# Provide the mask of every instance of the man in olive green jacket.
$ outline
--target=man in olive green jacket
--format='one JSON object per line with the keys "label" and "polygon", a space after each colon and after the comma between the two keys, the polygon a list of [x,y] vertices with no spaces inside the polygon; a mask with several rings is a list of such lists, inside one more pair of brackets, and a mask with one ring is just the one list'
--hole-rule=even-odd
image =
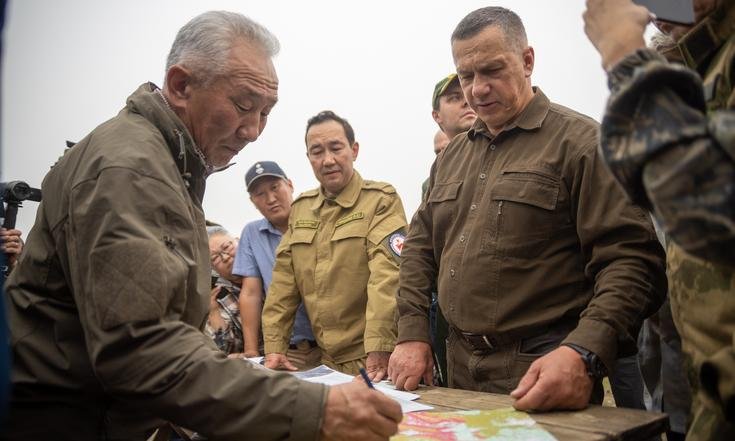
{"label": "man in olive green jacket", "polygon": [[164,90],[148,82],[130,96],[124,109],[69,150],[50,171],[43,183],[44,198],[23,256],[7,285],[13,358],[11,409],[4,436],[14,440],[57,439],[145,439],[166,420],[196,430],[211,439],[366,439],[369,435],[385,439],[396,431],[401,412],[397,404],[357,383],[330,389],[301,381],[284,374],[270,374],[238,359],[227,359],[200,330],[206,318],[210,276],[209,253],[201,204],[207,175],[229,162],[245,145],[257,139],[277,98],[278,82],[271,59],[278,50],[278,41],[266,29],[237,13],[205,12],[180,29],[168,59]]}

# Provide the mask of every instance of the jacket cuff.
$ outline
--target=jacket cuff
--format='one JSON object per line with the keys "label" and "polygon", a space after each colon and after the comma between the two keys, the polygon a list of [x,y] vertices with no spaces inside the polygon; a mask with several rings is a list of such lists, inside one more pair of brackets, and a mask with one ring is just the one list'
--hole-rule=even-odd
{"label": "jacket cuff", "polygon": [[300,381],[294,404],[294,409],[289,440],[311,440],[315,441],[319,439],[321,425],[323,420],[328,388],[321,384],[313,383],[305,381]]}
{"label": "jacket cuff", "polygon": [[286,354],[288,350],[288,343],[281,340],[275,341],[277,340],[265,340],[264,343],[264,353],[267,354],[273,353]]}
{"label": "jacket cuff", "polygon": [[699,373],[702,388],[706,395],[721,407],[726,419],[731,422],[735,421],[735,352],[732,347],[726,347],[713,355],[713,356],[703,363]]}
{"label": "jacket cuff", "polygon": [[608,71],[608,86],[611,91],[617,90],[621,85],[632,78],[637,68],[642,66],[651,61],[658,61],[664,63],[668,62],[662,55],[651,49],[641,48],[630,54],[621,60]]}
{"label": "jacket cuff", "polygon": [[387,339],[376,337],[372,337],[370,338],[366,338],[364,342],[364,349],[366,354],[373,352],[392,352],[395,346],[395,341],[392,339]]}
{"label": "jacket cuff", "polygon": [[598,356],[605,366],[608,372],[612,372],[617,358],[617,332],[606,323],[598,320],[581,318],[577,326],[564,340],[561,344],[574,344],[594,353]]}
{"label": "jacket cuff", "polygon": [[397,344],[407,341],[422,341],[430,344],[431,342],[429,330],[429,324],[428,317],[424,316],[400,316],[398,323],[398,338],[396,344]]}

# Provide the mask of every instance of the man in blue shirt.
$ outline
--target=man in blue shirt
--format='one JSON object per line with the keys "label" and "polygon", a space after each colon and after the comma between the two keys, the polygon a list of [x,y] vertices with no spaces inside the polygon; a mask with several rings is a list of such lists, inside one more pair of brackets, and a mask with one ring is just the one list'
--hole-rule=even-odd
{"label": "man in blue shirt", "polygon": [[[240,297],[240,308],[244,334],[244,354],[248,357],[260,355],[258,342],[261,326],[261,315],[263,300],[270,284],[275,260],[275,252],[283,234],[287,229],[293,194],[293,185],[277,163],[270,161],[261,161],[253,165],[246,173],[245,180],[250,199],[264,218],[248,223],[242,232],[232,273],[243,277],[242,291]],[[303,303],[298,307],[287,356],[291,365],[285,365],[289,369],[308,369],[320,364],[321,352],[315,341]]]}

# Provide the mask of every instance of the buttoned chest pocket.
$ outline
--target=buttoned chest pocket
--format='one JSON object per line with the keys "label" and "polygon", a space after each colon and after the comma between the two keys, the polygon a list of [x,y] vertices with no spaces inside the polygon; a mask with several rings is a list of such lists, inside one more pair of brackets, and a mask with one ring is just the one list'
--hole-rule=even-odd
{"label": "buttoned chest pocket", "polygon": [[457,201],[462,184],[462,180],[458,182],[440,183],[436,183],[433,187],[428,197],[427,203],[432,204],[433,216],[434,220],[441,220],[442,224],[451,225],[454,221],[457,210]]}
{"label": "buttoned chest pocket", "polygon": [[503,172],[491,190],[493,216],[496,217],[497,238],[496,245],[499,251],[504,255],[520,257],[536,257],[548,244],[553,235],[561,230],[570,226],[569,214],[559,206],[559,196],[561,183],[559,178],[549,173],[532,170],[509,170]]}
{"label": "buttoned chest pocket", "polygon": [[357,219],[340,225],[336,225],[331,238],[332,258],[345,271],[350,271],[353,269],[359,269],[363,271],[367,263],[367,245],[368,223],[367,219]]}
{"label": "buttoned chest pocket", "polygon": [[291,246],[292,252],[295,248],[297,249],[300,247],[307,246],[311,245],[317,232],[317,228],[294,228],[291,235],[289,239],[289,245]]}

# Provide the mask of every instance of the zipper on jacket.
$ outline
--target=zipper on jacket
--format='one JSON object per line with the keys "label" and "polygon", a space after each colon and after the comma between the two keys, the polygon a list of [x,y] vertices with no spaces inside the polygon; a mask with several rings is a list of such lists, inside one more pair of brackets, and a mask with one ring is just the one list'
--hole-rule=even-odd
{"label": "zipper on jacket", "polygon": [[177,255],[185,262],[186,262],[186,260],[176,247],[176,244],[174,239],[167,235],[164,235],[163,238],[164,243],[167,248],[168,248]]}

